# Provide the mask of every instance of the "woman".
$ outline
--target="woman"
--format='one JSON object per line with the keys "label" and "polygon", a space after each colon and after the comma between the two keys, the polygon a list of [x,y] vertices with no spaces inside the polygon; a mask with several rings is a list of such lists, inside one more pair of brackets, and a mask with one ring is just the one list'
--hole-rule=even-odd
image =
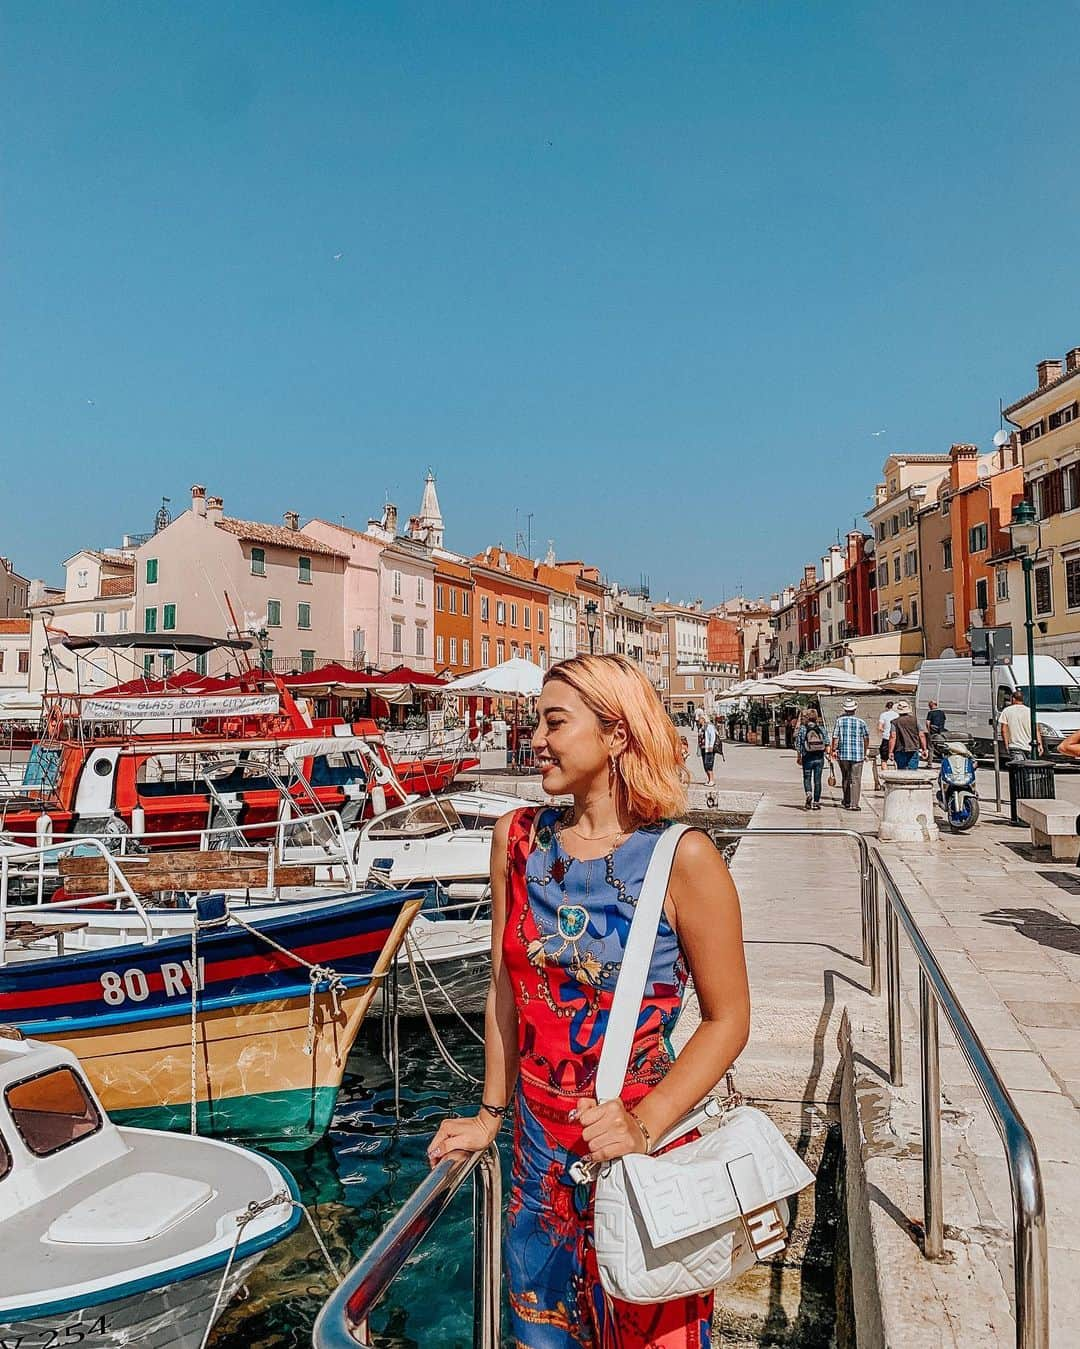
{"label": "woman", "polygon": [[[512,1345],[525,1349],[707,1349],[713,1297],[693,1297],[647,1306],[619,1302],[602,1292],[591,1237],[592,1187],[574,1184],[568,1169],[582,1156],[599,1163],[650,1149],[658,1138],[717,1084],[747,1042],[749,1005],[737,894],[725,863],[706,834],[686,833],[677,847],[622,1098],[597,1102],[593,1088],[608,1015],[636,902],[652,852],[667,820],[686,810],[677,735],[647,679],[621,656],[580,656],[552,667],[544,681],[533,744],[546,793],[573,796],[572,807],[525,809],[498,821],[492,845],[492,976],[485,1021],[486,1062],[482,1102],[476,1115],[444,1121],[428,1151],[431,1160],[488,1146],[511,1110],[514,1123],[514,1159],[507,1223],[506,1260]],[[677,1060],[668,1039],[681,1010],[688,972],[694,981],[702,1018]]]}
{"label": "woman", "polygon": [[795,747],[798,761],[802,769],[806,811],[821,810],[822,775],[828,741],[824,728],[815,709],[809,707],[804,714],[802,723],[795,735]]}

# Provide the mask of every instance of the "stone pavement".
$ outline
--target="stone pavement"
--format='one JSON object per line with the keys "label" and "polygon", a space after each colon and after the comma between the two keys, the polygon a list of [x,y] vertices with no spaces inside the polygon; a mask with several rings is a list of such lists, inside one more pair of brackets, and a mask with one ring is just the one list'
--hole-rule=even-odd
{"label": "stone pavement", "polygon": [[[1011,1207],[1002,1147],[973,1080],[941,1018],[946,1261],[925,1262],[918,1245],[922,1211],[917,998],[917,969],[902,936],[905,1087],[895,1090],[885,1083],[885,999],[868,997],[868,971],[862,966],[857,875],[852,844],[836,839],[742,839],[732,867],[742,898],[753,1002],[752,1034],[737,1073],[742,1090],[785,1119],[804,1147],[836,1116],[843,1100],[841,1068],[848,1072],[848,1139],[860,1137],[861,1174],[869,1217],[864,1230],[851,1232],[853,1256],[861,1344],[1007,1344],[1012,1342]],[[1080,1344],[1080,1281],[1071,1275],[1080,1257],[1080,1110],[1080,871],[1033,854],[1024,831],[1002,823],[988,805],[982,822],[966,837],[943,833],[937,850],[891,844],[881,850],[905,898],[1036,1140],[1046,1190],[1054,1345]],[[838,788],[820,814],[803,812],[801,778],[791,752],[727,744],[725,762],[717,765],[717,791],[761,793],[753,828],[854,828],[873,833],[882,797],[872,791],[868,767],[861,814],[840,811]],[[798,1336],[799,1280],[794,1269],[772,1280],[772,1325],[781,1311],[792,1334],[769,1342],[812,1342]],[[871,1253],[878,1265],[872,1297],[865,1265]],[[785,1298],[785,1276],[796,1291]]]}

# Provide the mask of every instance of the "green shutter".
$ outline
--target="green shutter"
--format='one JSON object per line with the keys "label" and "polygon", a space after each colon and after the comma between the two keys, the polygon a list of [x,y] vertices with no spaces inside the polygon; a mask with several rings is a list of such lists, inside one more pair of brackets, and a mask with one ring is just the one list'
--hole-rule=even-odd
{"label": "green shutter", "polygon": [[147,607],[144,613],[144,631],[147,633],[153,633],[157,631],[157,611],[156,607]]}
{"label": "green shutter", "polygon": [[280,626],[281,621],[280,612],[280,601],[276,600],[269,600],[267,604],[267,627],[274,627]]}
{"label": "green shutter", "polygon": [[154,558],[146,559],[145,572],[146,584],[155,584],[158,580],[158,559]]}
{"label": "green shutter", "polygon": [[176,604],[164,604],[162,614],[162,622],[163,630],[175,630],[176,624]]}

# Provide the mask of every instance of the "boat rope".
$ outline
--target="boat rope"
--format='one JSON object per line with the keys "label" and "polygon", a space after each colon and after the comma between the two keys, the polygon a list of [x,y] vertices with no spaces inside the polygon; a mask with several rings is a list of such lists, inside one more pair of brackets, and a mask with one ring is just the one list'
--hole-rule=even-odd
{"label": "boat rope", "polygon": [[418,995],[423,1016],[432,1039],[440,1056],[448,1068],[459,1078],[475,1086],[481,1085],[480,1081],[457,1063],[441,1038],[432,1019],[423,990],[420,983],[411,945],[407,937],[405,945],[406,954],[414,984]]}
{"label": "boat rope", "polygon": [[[415,956],[423,966],[434,985],[442,995],[449,1009],[474,1039],[480,1044],[484,1044],[484,1036],[476,1030],[461,1011],[448,991],[440,981],[422,947],[410,929],[405,938],[407,947],[411,947]],[[424,995],[418,984],[417,988],[418,996],[422,999]]]}
{"label": "boat rope", "polygon": [[310,1228],[317,1246],[335,1281],[335,1285],[340,1284],[343,1276],[332,1257],[308,1207],[284,1191],[280,1191],[264,1201],[252,1201],[236,1219],[236,1231],[214,1299],[200,1345],[200,1349],[205,1349],[216,1321],[238,1248],[245,1229],[251,1222],[266,1210],[284,1205],[300,1209]]}
{"label": "boat rope", "polygon": [[333,1019],[337,1019],[341,1012],[341,996],[347,988],[346,979],[331,967],[308,962],[295,952],[276,942],[265,933],[245,922],[235,912],[230,910],[229,917],[252,936],[262,941],[284,956],[308,970],[309,976],[308,1022],[304,1053],[310,1057],[314,1051],[316,997],[321,991],[330,997]]}

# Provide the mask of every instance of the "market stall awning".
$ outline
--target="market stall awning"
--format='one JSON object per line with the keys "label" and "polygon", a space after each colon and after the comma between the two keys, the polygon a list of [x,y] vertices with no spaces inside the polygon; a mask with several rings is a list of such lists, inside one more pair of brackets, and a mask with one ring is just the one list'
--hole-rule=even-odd
{"label": "market stall awning", "polygon": [[443,686],[446,692],[463,696],[488,697],[531,697],[540,695],[545,670],[531,661],[519,657],[508,660],[488,669],[475,672],[452,681]]}

